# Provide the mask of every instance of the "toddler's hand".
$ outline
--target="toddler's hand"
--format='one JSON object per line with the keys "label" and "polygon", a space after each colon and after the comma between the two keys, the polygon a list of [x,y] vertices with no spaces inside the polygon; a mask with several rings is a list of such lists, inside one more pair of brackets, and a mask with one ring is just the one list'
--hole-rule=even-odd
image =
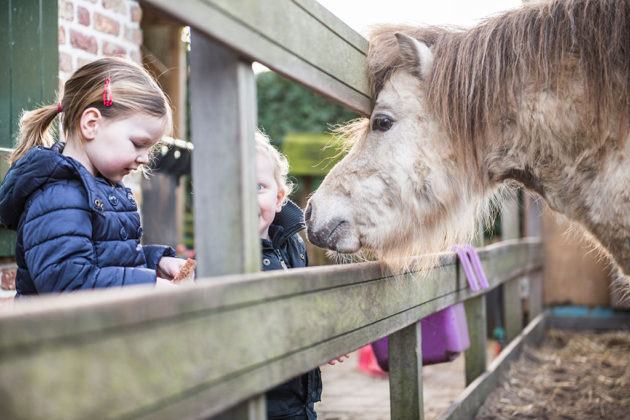
{"label": "toddler's hand", "polygon": [[344,361],[344,357],[347,359],[349,359],[349,354],[345,354],[345,355],[339,357],[333,360],[328,362],[329,365],[335,365],[336,361],[343,363]]}
{"label": "toddler's hand", "polygon": [[170,257],[162,257],[159,262],[157,272],[159,277],[163,277],[170,280],[177,275],[184,264],[186,260],[180,258]]}

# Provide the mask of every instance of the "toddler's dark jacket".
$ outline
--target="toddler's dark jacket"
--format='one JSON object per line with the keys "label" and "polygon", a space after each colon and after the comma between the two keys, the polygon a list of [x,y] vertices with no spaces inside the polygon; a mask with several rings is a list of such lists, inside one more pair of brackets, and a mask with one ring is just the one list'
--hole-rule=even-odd
{"label": "toddler's dark jacket", "polygon": [[[305,245],[298,232],[305,229],[304,218],[301,209],[290,200],[276,216],[273,223],[269,228],[269,234],[271,241],[262,239],[263,271],[289,268],[305,267],[308,263]],[[319,367],[308,372],[272,389],[267,392],[267,415],[270,420],[301,419],[313,420],[317,418],[314,408],[314,403],[320,401],[322,389],[321,373]]]}
{"label": "toddler's dark jacket", "polygon": [[121,183],[113,184],[101,177],[95,177],[77,161],[61,154],[65,143],[56,143],[50,148],[38,146],[30,150],[10,168],[0,188],[0,221],[9,228],[17,231],[16,259],[18,267],[16,278],[17,296],[91,288],[111,287],[145,283],[155,283],[157,263],[164,256],[175,256],[173,248],[162,246],[143,246],[139,243],[142,232],[136,203],[130,190]]}

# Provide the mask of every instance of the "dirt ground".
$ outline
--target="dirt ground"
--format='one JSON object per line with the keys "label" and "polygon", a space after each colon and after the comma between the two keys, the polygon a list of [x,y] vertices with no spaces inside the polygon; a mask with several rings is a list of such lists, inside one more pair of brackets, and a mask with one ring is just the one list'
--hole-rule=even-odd
{"label": "dirt ground", "polygon": [[630,331],[597,333],[593,332],[573,332],[561,330],[549,330],[541,348],[525,348],[520,358],[501,379],[498,387],[490,395],[476,416],[476,420],[513,419],[630,419]]}

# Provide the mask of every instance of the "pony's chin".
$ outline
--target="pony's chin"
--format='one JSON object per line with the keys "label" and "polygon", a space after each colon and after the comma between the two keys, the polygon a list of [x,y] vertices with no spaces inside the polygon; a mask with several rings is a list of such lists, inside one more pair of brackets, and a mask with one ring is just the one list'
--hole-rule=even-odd
{"label": "pony's chin", "polygon": [[346,235],[334,239],[334,241],[329,242],[329,249],[333,250],[339,253],[346,254],[353,254],[357,252],[361,249],[361,245],[359,239],[352,235]]}

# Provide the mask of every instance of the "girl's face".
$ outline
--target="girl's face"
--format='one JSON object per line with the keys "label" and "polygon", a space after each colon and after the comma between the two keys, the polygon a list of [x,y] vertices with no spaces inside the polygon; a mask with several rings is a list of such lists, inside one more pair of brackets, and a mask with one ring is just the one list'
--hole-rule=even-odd
{"label": "girl's face", "polygon": [[86,142],[85,147],[85,160],[80,162],[95,176],[99,174],[113,183],[120,182],[124,176],[135,170],[140,166],[149,163],[149,151],[165,133],[166,119],[142,113],[133,114],[129,117],[117,119],[105,119],[100,113],[87,109],[86,113],[91,112],[95,114],[92,120],[88,114],[88,130],[82,130]]}
{"label": "girl's face", "polygon": [[257,152],[256,162],[257,164],[257,197],[259,210],[258,213],[259,233],[261,238],[269,239],[268,229],[275,217],[276,213],[280,212],[282,207],[282,203],[284,196],[284,191],[279,191],[278,185],[274,176],[274,167],[272,161],[265,153]]}

